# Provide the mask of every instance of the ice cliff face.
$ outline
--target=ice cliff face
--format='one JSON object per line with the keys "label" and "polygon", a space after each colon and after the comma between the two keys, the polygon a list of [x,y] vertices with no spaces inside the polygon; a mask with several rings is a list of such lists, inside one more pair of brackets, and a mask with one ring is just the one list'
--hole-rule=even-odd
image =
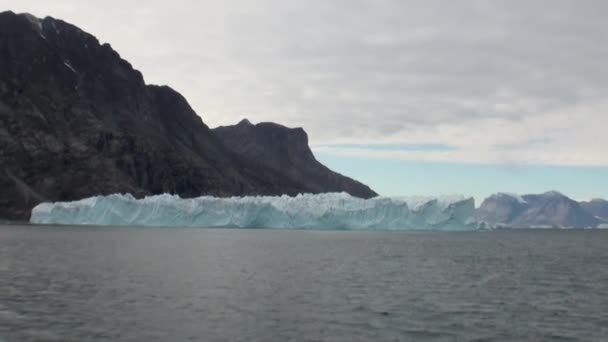
{"label": "ice cliff face", "polygon": [[185,199],[172,195],[160,195],[137,199],[130,195],[114,195],[93,197],[74,202],[44,203],[37,206],[32,211],[31,222],[39,224],[125,225],[139,226],[206,227],[312,229],[364,230],[463,230],[476,229],[474,200],[461,197],[429,198],[376,198],[367,200],[353,197],[345,193],[316,194],[307,194],[294,197],[236,197],[230,198],[202,197],[191,199]]}

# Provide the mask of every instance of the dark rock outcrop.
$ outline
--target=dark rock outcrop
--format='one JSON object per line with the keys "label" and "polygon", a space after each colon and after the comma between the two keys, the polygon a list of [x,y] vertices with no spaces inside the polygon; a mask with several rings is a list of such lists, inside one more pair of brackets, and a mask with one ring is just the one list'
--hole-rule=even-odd
{"label": "dark rock outcrop", "polygon": [[501,226],[517,228],[542,227],[549,227],[562,228],[566,227],[577,228],[597,227],[602,221],[598,219],[583,209],[579,203],[571,199],[560,193],[552,191],[543,194],[518,196],[506,194],[496,194],[484,200],[477,212],[477,218],[479,222],[485,222],[493,226]]}
{"label": "dark rock outcrop", "polygon": [[[306,184],[286,176],[279,170],[242,158],[224,145],[196,114],[181,95],[168,87],[146,85],[141,74],[107,44],[101,45],[96,38],[72,25],[50,17],[39,19],[29,15],[4,12],[0,14],[0,189],[0,218],[28,220],[31,208],[42,201],[74,200],[92,195],[129,192],[137,196],[167,192],[189,197],[207,194],[220,196],[258,194],[296,194],[301,192],[350,191],[347,187],[328,187]],[[366,195],[355,190],[353,195]]]}
{"label": "dark rock outcrop", "polygon": [[591,214],[600,219],[608,223],[608,201],[603,199],[592,199],[594,200],[588,201],[579,202],[582,208]]}
{"label": "dark rock outcrop", "polygon": [[214,128],[214,132],[228,148],[251,163],[266,167],[280,173],[293,182],[298,184],[311,193],[344,191],[358,197],[369,198],[377,196],[369,187],[354,180],[334,172],[317,161],[309,147],[307,134],[302,128],[290,128],[274,123],[261,123],[254,125],[245,119],[236,125]]}

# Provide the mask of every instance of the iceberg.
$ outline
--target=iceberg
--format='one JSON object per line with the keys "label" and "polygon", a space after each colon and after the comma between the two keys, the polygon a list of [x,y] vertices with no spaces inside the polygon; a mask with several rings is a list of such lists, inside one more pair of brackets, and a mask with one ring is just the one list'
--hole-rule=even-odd
{"label": "iceberg", "polygon": [[434,198],[420,197],[379,197],[367,200],[353,197],[345,193],[329,193],[325,194],[302,194],[294,197],[284,196],[259,196],[220,198],[207,196],[188,199],[183,199],[175,195],[164,194],[137,199],[129,194],[118,194],[94,197],[72,202],[43,203],[33,208],[30,223],[38,224],[129,226],[156,226],[222,228],[266,228],[289,229],[352,230],[468,230],[477,229],[474,199],[455,196]]}

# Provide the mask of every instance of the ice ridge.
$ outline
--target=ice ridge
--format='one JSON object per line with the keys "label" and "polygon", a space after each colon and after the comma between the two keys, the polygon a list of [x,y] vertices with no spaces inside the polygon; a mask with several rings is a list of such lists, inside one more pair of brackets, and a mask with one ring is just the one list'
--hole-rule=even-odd
{"label": "ice ridge", "polygon": [[237,228],[315,229],[332,230],[468,230],[477,228],[474,199],[454,196],[434,198],[399,198],[379,197],[367,200],[353,197],[345,193],[330,193],[326,194],[302,194],[294,197],[284,196],[277,197],[263,196],[221,198],[207,196],[189,199],[183,199],[175,195],[164,194],[137,199],[129,194],[118,194],[94,197],[72,202],[42,203],[32,210],[31,223],[40,224],[147,226],[195,227],[217,228],[222,227]]}

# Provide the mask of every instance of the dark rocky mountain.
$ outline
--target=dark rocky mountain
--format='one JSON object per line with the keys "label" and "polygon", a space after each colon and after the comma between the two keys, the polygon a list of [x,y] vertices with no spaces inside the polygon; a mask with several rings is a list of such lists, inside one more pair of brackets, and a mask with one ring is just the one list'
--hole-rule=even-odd
{"label": "dark rocky mountain", "polygon": [[324,192],[334,192],[345,191],[357,197],[368,198],[378,195],[367,186],[332,171],[317,161],[309,147],[307,133],[301,128],[290,128],[274,123],[261,123],[254,125],[245,119],[236,125],[220,127],[213,130],[226,146],[242,158],[285,175],[290,181],[301,184],[313,193]]}
{"label": "dark rocky mountain", "polygon": [[603,220],[608,222],[608,201],[603,199],[592,199],[594,200],[579,202],[579,203],[583,209],[595,216]]}
{"label": "dark rocky mountain", "polygon": [[541,227],[571,227],[578,228],[595,227],[603,222],[583,209],[579,203],[571,199],[560,193],[552,191],[543,194],[519,196],[501,193],[492,196],[484,200],[477,212],[477,217],[478,221],[487,223],[493,226],[504,226],[516,228]]}
{"label": "dark rocky mountain", "polygon": [[[207,194],[221,196],[255,194],[296,194],[301,192],[352,191],[353,195],[365,197],[375,196],[374,192],[326,169],[327,177],[295,179],[291,170],[286,173],[273,165],[282,165],[281,156],[266,155],[273,162],[254,162],[229,148],[208,128],[179,93],[166,86],[146,85],[140,72],[135,69],[107,44],[102,44],[93,36],[66,22],[49,17],[41,19],[25,14],[2,12],[0,16],[0,188],[0,218],[28,220],[31,208],[42,201],[72,200],[99,194],[129,192],[137,196],[167,192],[189,197]],[[291,159],[285,165],[303,165],[311,156],[303,155],[302,163],[293,163],[298,157],[293,153],[304,150],[303,146],[289,146]],[[275,144],[288,144],[294,142],[288,138]]]}

